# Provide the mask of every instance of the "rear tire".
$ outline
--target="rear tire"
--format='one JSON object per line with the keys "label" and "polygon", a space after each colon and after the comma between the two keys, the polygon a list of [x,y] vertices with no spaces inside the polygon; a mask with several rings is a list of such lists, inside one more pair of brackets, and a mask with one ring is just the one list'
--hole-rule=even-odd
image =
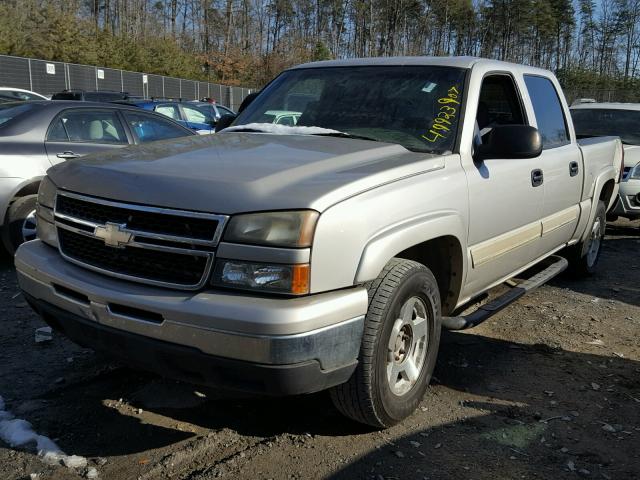
{"label": "rear tire", "polygon": [[569,261],[569,268],[571,273],[577,277],[586,277],[591,276],[595,273],[600,256],[604,239],[606,227],[606,208],[603,201],[598,201],[596,208],[596,214],[593,221],[589,227],[589,232],[587,238],[582,242],[568,248],[566,257]]}
{"label": "rear tire", "polygon": [[8,253],[14,255],[18,247],[26,241],[31,240],[36,238],[36,231],[35,214],[37,194],[17,198],[14,202],[13,202],[8,211],[2,231],[2,241]]}
{"label": "rear tire", "polygon": [[348,382],[331,389],[331,397],[336,408],[344,415],[356,421],[378,428],[390,427],[407,417],[417,408],[425,393],[433,372],[439,347],[441,327],[440,296],[436,279],[428,268],[417,262],[396,258],[389,262],[376,280],[368,284],[369,301],[358,365]]}

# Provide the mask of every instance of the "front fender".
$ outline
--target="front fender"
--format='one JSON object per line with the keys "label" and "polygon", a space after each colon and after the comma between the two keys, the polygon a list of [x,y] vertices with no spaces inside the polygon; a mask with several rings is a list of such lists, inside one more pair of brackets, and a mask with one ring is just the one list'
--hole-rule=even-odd
{"label": "front fender", "polygon": [[6,178],[0,178],[0,225],[4,225],[5,217],[11,202],[19,191],[31,184],[39,183],[42,179],[42,177],[32,178],[27,179],[14,177],[10,177]]}
{"label": "front fender", "polygon": [[[367,242],[360,260],[356,276],[355,283],[363,283],[375,279],[390,259],[399,253],[411,247],[427,241],[446,236],[454,236],[461,245],[466,245],[464,222],[458,212],[451,210],[444,211],[432,212],[400,222],[376,234]],[[467,256],[463,254],[463,279],[465,278],[467,269]]]}

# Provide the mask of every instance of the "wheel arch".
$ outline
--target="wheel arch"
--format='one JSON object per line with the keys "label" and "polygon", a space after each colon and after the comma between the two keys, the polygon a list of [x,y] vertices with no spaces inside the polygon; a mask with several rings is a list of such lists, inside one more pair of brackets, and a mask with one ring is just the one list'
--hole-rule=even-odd
{"label": "wheel arch", "polygon": [[605,211],[608,212],[617,196],[618,190],[618,185],[616,182],[615,171],[611,170],[604,173],[595,179],[594,186],[593,195],[591,199],[591,205],[588,220],[585,225],[585,229],[580,237],[580,241],[583,242],[589,234],[589,226],[593,223],[597,210],[597,203],[602,200],[605,205]]}
{"label": "wheel arch", "polygon": [[599,199],[603,201],[608,211],[612,204],[611,204],[615,187],[615,179],[608,179],[601,189],[599,196]]}
{"label": "wheel arch", "polygon": [[443,314],[447,314],[454,309],[459,297],[467,270],[467,259],[464,248],[465,233],[462,219],[455,213],[449,212],[445,214],[436,214],[425,220],[397,226],[373,238],[365,247],[357,270],[355,283],[363,283],[375,279],[391,259],[395,257],[416,261],[428,267],[436,278],[440,292]]}
{"label": "wheel arch", "polygon": [[0,225],[4,225],[7,213],[13,202],[17,199],[28,195],[37,194],[41,181],[43,177],[39,177],[37,178],[25,180],[17,185],[4,199],[4,204],[0,206]]}

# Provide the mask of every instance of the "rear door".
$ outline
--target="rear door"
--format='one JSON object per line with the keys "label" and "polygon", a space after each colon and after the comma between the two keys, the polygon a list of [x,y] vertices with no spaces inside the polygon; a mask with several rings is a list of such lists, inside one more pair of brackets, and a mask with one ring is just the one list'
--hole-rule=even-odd
{"label": "rear door", "polygon": [[53,164],[81,157],[87,154],[99,151],[122,147],[129,144],[129,140],[116,109],[86,108],[70,108],[59,113],[50,124],[45,141],[45,146],[49,160]]}
{"label": "rear door", "polygon": [[582,194],[583,180],[583,166],[582,155],[575,142],[571,140],[567,119],[568,111],[561,101],[561,92],[551,79],[544,76],[532,75],[524,73],[524,80],[535,116],[531,123],[538,128],[543,140],[543,151],[539,159],[539,166],[543,173],[545,195],[542,213],[542,232],[540,256],[560,247],[570,239],[576,227],[580,214],[579,202]]}

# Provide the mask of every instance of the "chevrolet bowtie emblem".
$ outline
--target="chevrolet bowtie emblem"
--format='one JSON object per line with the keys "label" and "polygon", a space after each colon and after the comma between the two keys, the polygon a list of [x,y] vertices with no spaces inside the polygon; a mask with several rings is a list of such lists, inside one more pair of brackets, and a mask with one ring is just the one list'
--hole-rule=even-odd
{"label": "chevrolet bowtie emblem", "polygon": [[133,236],[131,232],[126,231],[126,224],[120,224],[108,222],[103,226],[94,227],[94,235],[99,238],[104,240],[105,245],[117,248],[122,248],[130,242]]}

